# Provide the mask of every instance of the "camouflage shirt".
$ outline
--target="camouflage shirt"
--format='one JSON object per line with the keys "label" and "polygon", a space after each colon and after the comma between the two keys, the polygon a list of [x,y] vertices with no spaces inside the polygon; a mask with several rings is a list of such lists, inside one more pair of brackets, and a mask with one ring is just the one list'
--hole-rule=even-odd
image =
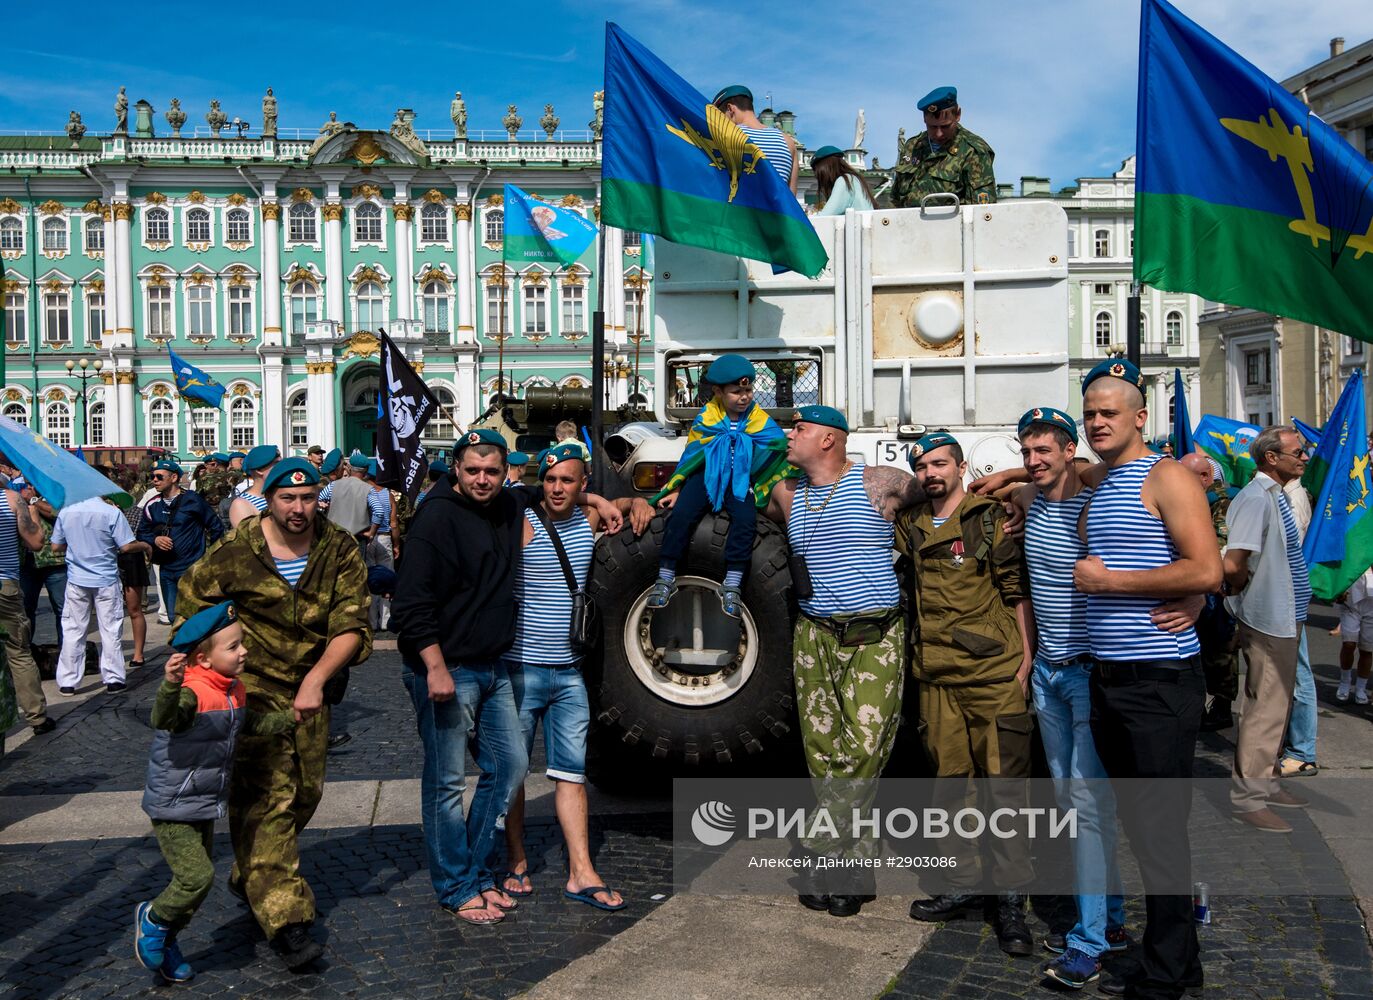
{"label": "camouflage shirt", "polygon": [[956,194],[962,203],[988,204],[996,202],[996,184],[993,169],[994,152],[984,140],[961,125],[952,142],[938,151],[933,150],[927,133],[923,132],[906,142],[899,151],[891,191],[891,202],[894,207],[918,207],[922,197],[935,193],[947,192]]}
{"label": "camouflage shirt", "polygon": [[224,471],[207,472],[197,476],[195,482],[195,490],[201,494],[210,506],[217,509],[222,500],[230,495],[234,487],[242,478],[241,473]]}
{"label": "camouflage shirt", "polygon": [[1233,495],[1224,482],[1218,481],[1213,481],[1211,489],[1207,494],[1213,525],[1213,529],[1219,544],[1222,549],[1228,544],[1228,529],[1227,516]]}
{"label": "camouflage shirt", "polygon": [[263,535],[260,519],[253,515],[228,532],[183,575],[178,592],[176,627],[198,611],[226,600],[235,601],[248,655],[243,679],[250,694],[262,679],[294,689],[319,659],[330,639],[351,631],[360,633],[363,641],[352,663],[366,661],[373,646],[368,620],[369,600],[365,569],[354,538],[322,516],[315,517],[315,535],[304,572],[293,589],[278,572]]}

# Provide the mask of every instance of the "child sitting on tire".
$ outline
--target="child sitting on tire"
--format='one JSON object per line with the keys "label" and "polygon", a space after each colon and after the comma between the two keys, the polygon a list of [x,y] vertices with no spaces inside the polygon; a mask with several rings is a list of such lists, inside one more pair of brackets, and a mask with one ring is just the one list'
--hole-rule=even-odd
{"label": "child sitting on tire", "polygon": [[713,361],[703,379],[713,387],[713,398],[695,417],[683,457],[663,491],[655,499],[663,510],[670,508],[662,545],[658,578],[646,602],[650,609],[663,609],[676,593],[676,568],[687,547],[692,532],[707,510],[728,510],[730,521],[725,550],[726,574],[718,592],[725,615],[740,617],[742,581],[754,541],[757,511],[754,479],[762,471],[775,467],[786,446],[782,430],[753,399],[755,366],[741,355],[726,354]]}

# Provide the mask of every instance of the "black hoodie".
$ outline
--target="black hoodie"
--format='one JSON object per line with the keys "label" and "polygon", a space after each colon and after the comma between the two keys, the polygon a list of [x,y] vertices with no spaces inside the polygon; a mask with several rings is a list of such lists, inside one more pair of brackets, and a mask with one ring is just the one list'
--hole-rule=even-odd
{"label": "black hoodie", "polygon": [[418,651],[438,642],[448,666],[492,663],[513,645],[516,624],[515,575],[519,564],[525,510],[540,498],[540,492],[520,487],[502,489],[487,505],[478,504],[456,490],[452,474],[433,485],[406,532],[403,562],[392,603],[391,627],[398,635],[398,648],[413,667],[422,668]]}

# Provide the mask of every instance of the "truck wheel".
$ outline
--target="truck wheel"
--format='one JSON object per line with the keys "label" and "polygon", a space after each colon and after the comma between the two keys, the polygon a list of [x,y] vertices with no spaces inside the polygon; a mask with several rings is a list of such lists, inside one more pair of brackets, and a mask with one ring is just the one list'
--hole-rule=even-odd
{"label": "truck wheel", "polygon": [[614,768],[694,773],[714,765],[727,765],[733,773],[744,760],[768,756],[796,729],[791,647],[794,617],[787,547],[782,529],[760,518],[743,590],[744,608],[740,621],[724,615],[715,590],[725,571],[723,553],[729,522],[727,514],[706,515],[696,529],[677,576],[678,592],[668,607],[655,612],[646,609],[647,594],[656,580],[665,519],[658,515],[640,538],[627,529],[599,541],[589,587],[603,618],[603,657],[587,664],[587,685],[597,726],[597,772]]}

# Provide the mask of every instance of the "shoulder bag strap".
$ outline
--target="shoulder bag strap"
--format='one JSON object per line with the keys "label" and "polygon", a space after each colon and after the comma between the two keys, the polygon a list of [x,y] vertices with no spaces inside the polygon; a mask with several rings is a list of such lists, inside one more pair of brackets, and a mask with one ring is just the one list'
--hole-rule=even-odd
{"label": "shoulder bag strap", "polygon": [[556,528],[551,525],[539,503],[534,505],[530,508],[535,513],[549,538],[557,556],[570,592],[575,595],[581,590],[577,585],[575,576],[565,549]]}

